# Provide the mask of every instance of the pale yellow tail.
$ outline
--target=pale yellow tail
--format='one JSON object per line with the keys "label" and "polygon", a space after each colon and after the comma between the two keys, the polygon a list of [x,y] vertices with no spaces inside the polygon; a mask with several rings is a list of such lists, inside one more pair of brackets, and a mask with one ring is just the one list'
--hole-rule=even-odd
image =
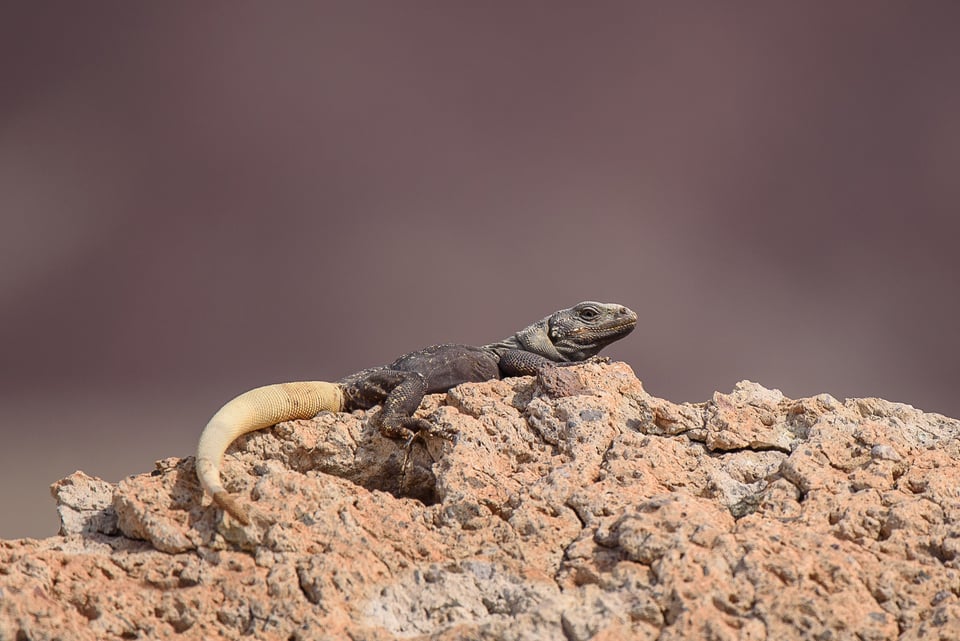
{"label": "pale yellow tail", "polygon": [[342,411],[344,403],[342,388],[334,383],[319,381],[305,382],[292,382],[259,387],[241,394],[224,405],[210,420],[201,434],[196,457],[196,470],[202,487],[211,494],[215,502],[243,524],[250,524],[248,511],[228,494],[221,484],[220,467],[223,455],[229,445],[239,436],[288,420],[311,418],[321,411]]}

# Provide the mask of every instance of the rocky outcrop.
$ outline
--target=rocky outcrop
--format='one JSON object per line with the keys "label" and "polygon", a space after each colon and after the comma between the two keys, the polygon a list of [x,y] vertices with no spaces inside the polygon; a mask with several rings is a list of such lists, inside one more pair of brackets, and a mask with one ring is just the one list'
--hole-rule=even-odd
{"label": "rocky outcrop", "polygon": [[53,486],[64,531],[49,540],[0,541],[0,640],[179,638],[332,639],[960,639],[960,422],[878,399],[837,400],[826,394],[795,401],[748,381],[701,404],[676,404],[648,395],[625,363],[556,368],[541,376],[465,385],[427,399],[419,414],[460,432],[457,444],[431,439],[405,444],[379,437],[362,412],[322,415],[248,435],[237,442],[223,464],[227,488],[255,510],[255,522],[246,528],[220,513],[199,490],[192,458],[161,460],[154,471],[112,485],[78,472]]}

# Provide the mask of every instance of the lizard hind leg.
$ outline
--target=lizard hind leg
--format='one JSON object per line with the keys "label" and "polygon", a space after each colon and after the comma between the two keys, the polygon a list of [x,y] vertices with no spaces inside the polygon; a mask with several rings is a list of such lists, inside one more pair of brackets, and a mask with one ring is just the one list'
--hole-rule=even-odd
{"label": "lizard hind leg", "polygon": [[354,384],[347,389],[347,396],[357,405],[363,407],[372,407],[378,403],[382,404],[382,409],[370,420],[383,436],[409,442],[418,435],[434,435],[451,438],[447,432],[424,419],[413,416],[427,392],[427,381],[419,372],[391,369],[383,369],[368,374],[363,380]]}
{"label": "lizard hind leg", "polygon": [[373,417],[373,422],[383,436],[394,439],[412,440],[416,433],[432,430],[432,426],[428,421],[412,416],[421,403],[427,388],[425,379],[420,373],[388,369],[375,373],[365,384],[383,394],[381,411]]}
{"label": "lizard hind leg", "polygon": [[337,411],[343,410],[344,402],[342,387],[333,383],[317,381],[285,383],[260,387],[241,394],[224,405],[210,420],[201,434],[196,456],[196,468],[201,487],[210,493],[217,504],[244,525],[250,524],[250,516],[247,510],[227,493],[221,482],[220,469],[223,455],[229,445],[239,436],[288,420],[311,418],[322,410]]}

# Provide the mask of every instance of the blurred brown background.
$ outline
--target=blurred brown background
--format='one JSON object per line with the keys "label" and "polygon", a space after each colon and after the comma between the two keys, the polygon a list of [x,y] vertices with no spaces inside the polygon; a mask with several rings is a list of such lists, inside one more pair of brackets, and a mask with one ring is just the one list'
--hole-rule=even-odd
{"label": "blurred brown background", "polygon": [[960,138],[960,4],[891,2],[713,3],[392,3],[116,2],[6,2],[0,10],[0,279],[0,537],[50,536],[58,525],[47,485],[77,469],[110,480],[152,469],[154,459],[192,454],[201,427],[224,400],[255,385],[301,378],[332,379],[431,343],[495,341],[561,307],[586,299],[622,302],[641,312],[639,331],[607,353],[631,364],[650,392],[678,401],[700,401],[746,377],[792,395],[879,396],[960,417],[957,314]]}

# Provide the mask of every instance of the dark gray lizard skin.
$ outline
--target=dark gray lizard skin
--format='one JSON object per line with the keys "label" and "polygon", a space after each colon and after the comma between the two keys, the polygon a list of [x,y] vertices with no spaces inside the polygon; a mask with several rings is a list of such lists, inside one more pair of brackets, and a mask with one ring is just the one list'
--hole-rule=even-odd
{"label": "dark gray lizard skin", "polygon": [[416,433],[436,434],[447,437],[451,436],[437,429],[428,421],[412,416],[426,394],[444,392],[462,383],[479,382],[513,376],[534,375],[546,366],[575,364],[594,358],[605,346],[628,335],[636,326],[637,314],[623,305],[587,301],[557,312],[499,342],[479,347],[455,344],[435,345],[404,355],[389,365],[362,370],[337,381],[344,391],[344,410],[368,409],[382,403],[382,410],[372,420],[384,435],[393,438],[410,438]]}

